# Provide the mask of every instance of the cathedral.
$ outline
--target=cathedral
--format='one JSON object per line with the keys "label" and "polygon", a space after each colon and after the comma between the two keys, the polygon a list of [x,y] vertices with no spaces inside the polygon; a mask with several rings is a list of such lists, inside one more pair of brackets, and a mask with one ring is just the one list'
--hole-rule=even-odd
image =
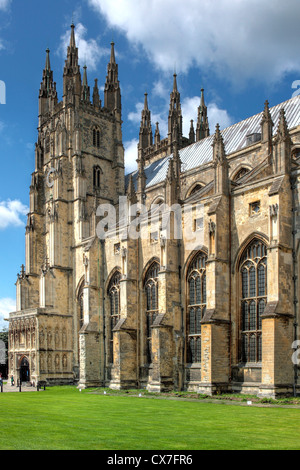
{"label": "cathedral", "polygon": [[199,103],[197,123],[191,122],[189,136],[183,136],[181,102],[175,73],[171,87],[167,137],[160,138],[159,122],[152,127],[147,93],[141,115],[136,171],[125,176],[121,94],[114,46],[112,42],[102,103],[96,79],[92,91],[88,83],[86,66],[80,70],[73,23],[63,74],[63,97],[59,102],[48,50],[39,93],[38,137],[35,147],[35,166],[29,191],[30,205],[25,236],[25,262],[16,280],[16,311],[9,314],[9,374],[20,380],[51,385],[75,384],[82,388],[102,386],[118,389],[146,389],[153,392],[184,390],[211,395],[224,392],[241,393],[269,397],[294,394],[299,390],[297,361],[293,360],[294,345],[299,336],[299,250],[300,228],[299,210],[300,176],[300,95],[271,108],[266,100],[260,113],[225,129],[210,129],[203,89]]}

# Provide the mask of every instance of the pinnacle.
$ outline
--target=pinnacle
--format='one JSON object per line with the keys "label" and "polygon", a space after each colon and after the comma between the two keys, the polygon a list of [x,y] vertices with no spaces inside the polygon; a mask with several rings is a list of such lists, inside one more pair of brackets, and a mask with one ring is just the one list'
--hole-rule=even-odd
{"label": "pinnacle", "polygon": [[73,22],[72,21],[71,28],[70,45],[70,47],[76,47],[75,36],[75,26]]}

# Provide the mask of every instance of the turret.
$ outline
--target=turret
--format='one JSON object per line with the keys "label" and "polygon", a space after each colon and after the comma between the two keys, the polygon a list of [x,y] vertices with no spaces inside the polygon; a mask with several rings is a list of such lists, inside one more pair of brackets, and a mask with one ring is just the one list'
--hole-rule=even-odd
{"label": "turret", "polygon": [[261,138],[262,148],[262,152],[264,152],[268,158],[270,163],[271,160],[272,152],[272,143],[273,127],[274,125],[271,116],[269,108],[269,104],[268,101],[265,101],[265,105],[261,122],[261,132],[262,136]]}
{"label": "turret", "polygon": [[87,67],[86,65],[82,68],[84,69],[82,86],[81,97],[82,101],[86,102],[90,102],[90,87],[88,86],[87,73]]}
{"label": "turret", "polygon": [[106,108],[112,112],[116,112],[121,114],[121,97],[120,86],[118,78],[118,66],[115,59],[114,43],[112,41],[111,46],[111,52],[110,61],[108,65],[107,74],[104,92],[104,104],[105,108]]}
{"label": "turret", "polygon": [[65,62],[63,77],[63,94],[64,104],[73,104],[77,107],[81,98],[81,78],[80,67],[78,64],[78,48],[76,47],[75,36],[75,27],[73,23],[71,26],[71,32],[70,41],[67,52],[67,58]]}
{"label": "turret", "polygon": [[196,137],[196,141],[199,141],[209,136],[210,134],[208,119],[207,112],[207,108],[205,104],[204,97],[204,90],[202,87],[201,92],[201,98],[200,105],[198,108],[198,117],[197,122]]}
{"label": "turret", "polygon": [[99,92],[98,84],[98,80],[96,78],[95,81],[93,92],[93,104],[95,108],[101,108],[101,102]]}
{"label": "turret", "polygon": [[47,118],[48,114],[52,112],[54,107],[57,103],[57,97],[56,84],[53,80],[53,71],[51,70],[50,59],[50,51],[48,48],[46,51],[46,60],[45,67],[43,71],[43,76],[39,92],[39,125],[40,127],[43,121],[43,117]]}
{"label": "turret", "polygon": [[284,109],[282,108],[280,112],[280,117],[277,132],[274,143],[273,164],[273,172],[276,174],[285,174],[289,175],[291,168],[291,153],[292,141],[289,132]]}
{"label": "turret", "polygon": [[170,95],[170,102],[168,122],[168,136],[169,146],[172,148],[173,143],[174,127],[176,124],[177,132],[177,143],[181,148],[182,138],[182,118],[180,98],[180,93],[178,92],[177,81],[177,76],[175,73],[173,76],[173,89]]}
{"label": "turret", "polygon": [[190,121],[191,125],[190,123],[189,139],[189,143],[191,144],[195,142],[195,134],[193,120]]}
{"label": "turret", "polygon": [[151,113],[148,108],[147,92],[146,94],[145,92],[144,104],[144,108],[142,111],[141,117],[141,121],[139,137],[139,149],[144,149],[153,145],[153,138],[151,120]]}

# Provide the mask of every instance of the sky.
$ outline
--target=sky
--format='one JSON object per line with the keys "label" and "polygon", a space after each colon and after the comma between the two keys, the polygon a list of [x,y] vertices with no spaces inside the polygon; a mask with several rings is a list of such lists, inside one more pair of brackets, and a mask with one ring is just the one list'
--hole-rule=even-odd
{"label": "sky", "polygon": [[75,30],[81,68],[87,64],[89,85],[93,87],[94,79],[98,77],[102,102],[111,42],[115,43],[122,97],[123,137],[126,172],[135,171],[141,111],[144,101],[144,93],[148,92],[148,102],[152,115],[152,125],[159,121],[161,139],[167,136],[167,119],[174,72],[176,72],[182,107],[184,136],[188,136],[191,118],[196,122],[201,90],[204,87],[211,134],[218,122],[222,129],[262,111],[266,100],[273,106],[289,99],[300,92],[300,4],[298,0],[193,0],[54,0],[50,3],[38,0],[0,0],[0,267],[0,329],[9,325],[4,320],[15,307],[15,283],[21,266],[25,261],[25,226],[29,203],[29,188],[34,167],[34,148],[37,137],[38,113],[38,93],[45,61],[45,49],[50,48],[51,66],[57,86],[59,101],[62,97],[62,76],[72,20],[76,26]]}

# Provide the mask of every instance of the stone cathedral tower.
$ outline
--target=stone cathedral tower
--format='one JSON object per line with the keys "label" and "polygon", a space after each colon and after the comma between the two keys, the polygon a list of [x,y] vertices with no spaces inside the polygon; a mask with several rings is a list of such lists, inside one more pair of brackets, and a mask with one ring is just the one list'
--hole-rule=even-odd
{"label": "stone cathedral tower", "polygon": [[[104,91],[104,106],[100,100],[97,79],[94,85],[91,102],[86,65],[81,76],[75,37],[75,27],[72,23],[70,39],[63,75],[63,99],[59,103],[50,63],[50,50],[46,50],[46,62],[39,94],[39,114],[38,135],[35,154],[35,167],[30,188],[30,208],[26,229],[26,262],[17,278],[17,313],[11,314],[9,373],[24,380],[30,375],[30,380],[36,382],[45,380],[49,383],[68,383],[78,379],[80,363],[79,350],[84,354],[87,349],[98,355],[94,380],[99,381],[99,347],[94,351],[93,344],[99,340],[99,241],[95,244],[96,224],[96,209],[100,203],[117,204],[119,196],[124,194],[124,155],[121,126],[121,95],[113,42]],[[82,357],[83,368],[85,360],[91,362],[91,358]],[[96,263],[90,263],[91,252]],[[88,325],[88,329],[82,329],[83,324]]]}

